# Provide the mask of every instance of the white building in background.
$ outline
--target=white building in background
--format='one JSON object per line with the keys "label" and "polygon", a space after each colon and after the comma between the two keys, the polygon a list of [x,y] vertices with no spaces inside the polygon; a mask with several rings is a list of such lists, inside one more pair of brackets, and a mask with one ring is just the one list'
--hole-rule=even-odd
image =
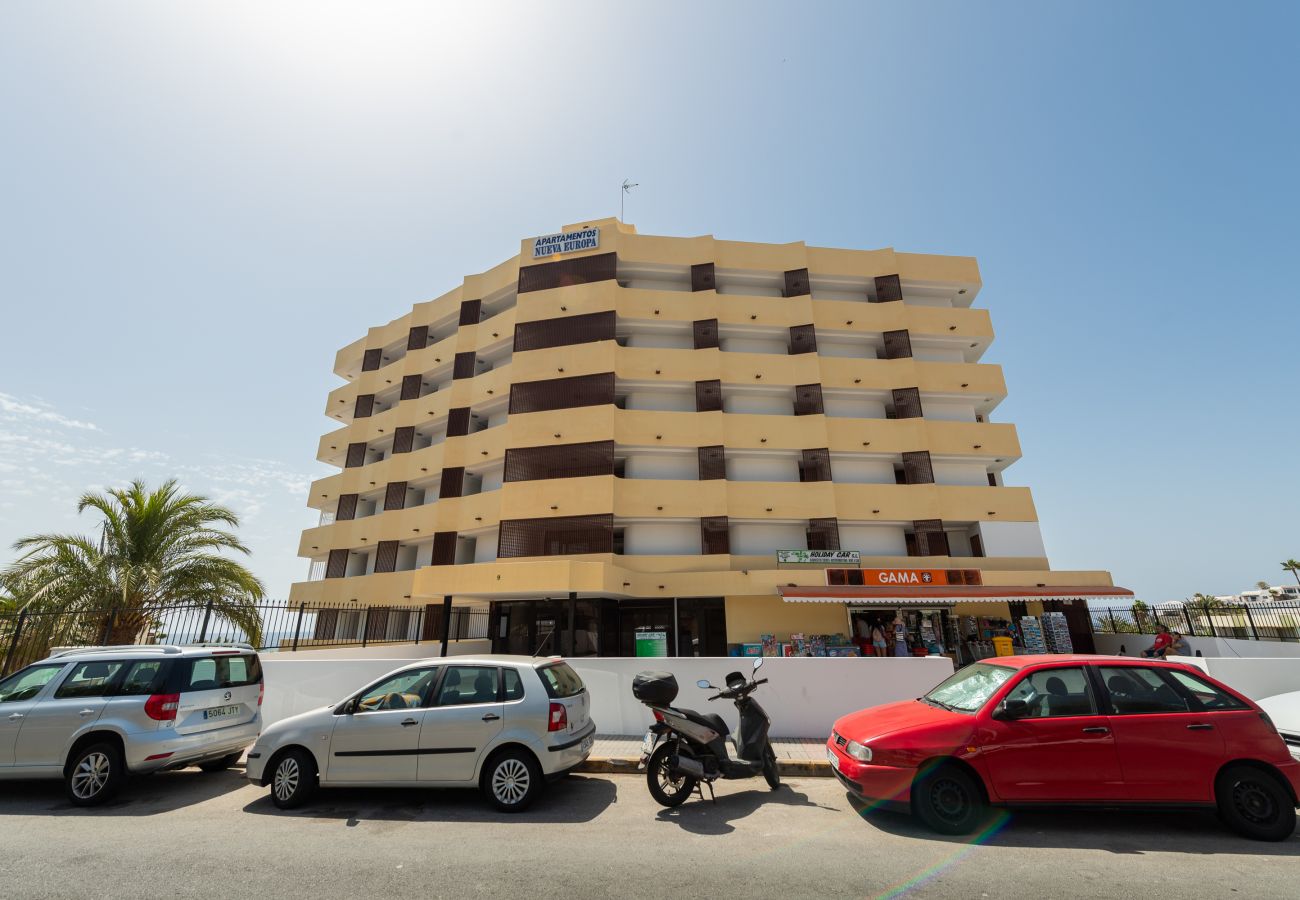
{"label": "white building in background", "polygon": [[1300,585],[1280,585],[1272,587],[1268,590],[1257,589],[1244,591],[1235,595],[1224,595],[1215,597],[1220,601],[1232,604],[1277,602],[1300,603]]}

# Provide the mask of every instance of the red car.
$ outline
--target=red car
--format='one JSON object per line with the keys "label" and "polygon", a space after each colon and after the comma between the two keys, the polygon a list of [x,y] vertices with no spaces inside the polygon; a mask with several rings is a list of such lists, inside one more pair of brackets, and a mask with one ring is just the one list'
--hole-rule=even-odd
{"label": "red car", "polygon": [[969,833],[982,823],[987,806],[1059,805],[1216,807],[1226,825],[1251,838],[1282,841],[1295,830],[1300,767],[1267,716],[1255,703],[1189,665],[1119,657],[1053,655],[995,658],[964,667],[921,698],[869,708],[838,719],[826,747],[835,774],[852,793],[873,803],[908,809],[930,827],[947,835]]}

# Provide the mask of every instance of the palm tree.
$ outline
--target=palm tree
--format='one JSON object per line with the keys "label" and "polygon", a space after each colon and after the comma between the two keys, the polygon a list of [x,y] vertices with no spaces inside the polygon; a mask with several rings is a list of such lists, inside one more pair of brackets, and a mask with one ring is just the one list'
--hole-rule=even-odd
{"label": "palm tree", "polygon": [[212,614],[240,628],[254,644],[261,640],[261,620],[255,605],[265,597],[262,583],[238,561],[221,555],[223,551],[250,552],[225,526],[238,527],[236,514],[199,496],[182,492],[173,479],[152,491],[139,479],[126,488],[82,495],[77,511],[94,510],[102,516],[100,535],[44,534],[22,538],[13,545],[22,556],[0,573],[0,593],[9,595],[20,608],[36,614],[32,621],[46,623],[31,635],[48,643],[94,642],[106,628],[108,644],[132,643],[143,631],[156,628],[164,612],[182,606],[211,606]]}
{"label": "palm tree", "polygon": [[1135,599],[1132,604],[1131,608],[1138,632],[1145,632],[1150,611],[1150,607],[1146,602],[1139,599]]}
{"label": "palm tree", "polygon": [[1185,606],[1190,609],[1208,614],[1212,611],[1224,609],[1225,604],[1215,596],[1202,593],[1195,593],[1193,597],[1185,601]]}
{"label": "palm tree", "polygon": [[1300,561],[1293,558],[1281,563],[1281,568],[1286,571],[1290,571],[1296,578],[1298,584],[1300,584]]}

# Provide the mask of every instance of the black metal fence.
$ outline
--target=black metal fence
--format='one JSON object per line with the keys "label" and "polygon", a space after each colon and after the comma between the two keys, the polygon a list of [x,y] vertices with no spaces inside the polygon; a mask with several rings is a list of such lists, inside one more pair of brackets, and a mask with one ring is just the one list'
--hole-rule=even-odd
{"label": "black metal fence", "polygon": [[1300,604],[1281,602],[1260,603],[1207,607],[1171,604],[1141,608],[1095,608],[1091,610],[1093,631],[1099,633],[1154,634],[1159,624],[1186,636],[1230,638],[1267,641],[1300,641]]}
{"label": "black metal fence", "polygon": [[0,676],[46,656],[55,647],[137,644],[248,643],[264,653],[403,642],[440,642],[446,640],[487,639],[489,611],[453,606],[445,632],[443,604],[414,607],[270,603],[256,605],[256,626],[241,627],[208,604],[177,605],[160,610],[131,611],[118,608],[48,612],[33,610],[0,613]]}

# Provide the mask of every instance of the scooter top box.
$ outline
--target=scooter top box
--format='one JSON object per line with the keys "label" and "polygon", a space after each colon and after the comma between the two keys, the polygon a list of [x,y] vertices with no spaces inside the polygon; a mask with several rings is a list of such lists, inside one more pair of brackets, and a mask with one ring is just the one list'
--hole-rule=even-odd
{"label": "scooter top box", "polygon": [[647,704],[664,705],[671,704],[676,697],[679,690],[677,681],[673,673],[649,671],[636,674],[633,680],[633,695],[640,701]]}

